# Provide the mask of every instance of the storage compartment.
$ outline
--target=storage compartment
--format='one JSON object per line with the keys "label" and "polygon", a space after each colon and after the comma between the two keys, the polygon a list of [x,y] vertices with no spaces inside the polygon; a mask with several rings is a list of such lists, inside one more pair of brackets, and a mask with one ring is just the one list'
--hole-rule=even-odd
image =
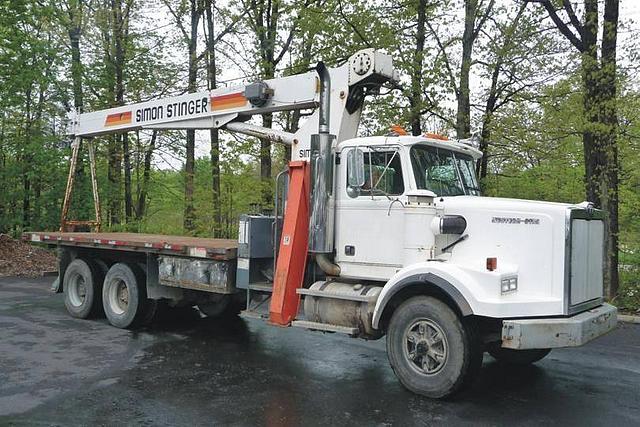
{"label": "storage compartment", "polygon": [[236,260],[230,260],[225,261],[203,260],[166,256],[158,256],[159,274],[159,282],[161,285],[226,294],[230,294],[235,292],[235,280]]}

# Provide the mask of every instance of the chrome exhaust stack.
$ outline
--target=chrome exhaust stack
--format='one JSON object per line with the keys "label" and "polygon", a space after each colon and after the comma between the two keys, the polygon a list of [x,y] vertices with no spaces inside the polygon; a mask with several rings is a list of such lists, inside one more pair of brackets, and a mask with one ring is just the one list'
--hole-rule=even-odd
{"label": "chrome exhaust stack", "polygon": [[310,155],[311,177],[311,208],[309,230],[309,252],[315,255],[322,270],[329,275],[338,275],[340,270],[338,266],[327,260],[334,250],[334,220],[335,214],[334,209],[330,202],[330,198],[333,193],[333,167],[332,144],[336,137],[330,134],[330,100],[331,84],[329,72],[324,63],[319,62],[316,68],[320,83],[319,112],[319,123],[318,134],[311,135],[311,151]]}

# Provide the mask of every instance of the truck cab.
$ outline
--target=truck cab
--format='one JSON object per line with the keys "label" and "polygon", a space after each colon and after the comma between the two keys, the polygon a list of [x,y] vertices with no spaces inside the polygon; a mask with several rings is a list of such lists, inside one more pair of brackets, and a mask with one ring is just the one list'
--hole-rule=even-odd
{"label": "truck cab", "polygon": [[[452,235],[438,235],[436,245],[436,236],[431,231],[431,221],[442,216],[443,208],[438,206],[438,199],[468,195],[477,196],[480,192],[475,175],[475,161],[482,155],[477,149],[467,144],[431,138],[407,136],[384,136],[352,139],[339,144],[336,149],[339,166],[336,172],[335,198],[336,208],[336,262],[341,266],[341,275],[345,277],[387,281],[403,268],[419,262],[426,262],[444,254],[438,250],[452,242]],[[353,182],[354,174],[360,173],[361,183]]]}

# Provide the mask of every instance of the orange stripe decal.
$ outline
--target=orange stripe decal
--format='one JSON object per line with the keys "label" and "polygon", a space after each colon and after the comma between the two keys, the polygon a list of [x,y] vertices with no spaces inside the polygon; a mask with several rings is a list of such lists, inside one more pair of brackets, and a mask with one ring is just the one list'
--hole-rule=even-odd
{"label": "orange stripe decal", "polygon": [[127,111],[129,112],[125,112],[110,114],[106,117],[105,126],[115,126],[119,125],[130,124],[132,120],[132,111]]}
{"label": "orange stripe decal", "polygon": [[210,103],[212,110],[221,110],[240,107],[244,107],[246,105],[247,101],[242,92],[236,93],[211,97]]}

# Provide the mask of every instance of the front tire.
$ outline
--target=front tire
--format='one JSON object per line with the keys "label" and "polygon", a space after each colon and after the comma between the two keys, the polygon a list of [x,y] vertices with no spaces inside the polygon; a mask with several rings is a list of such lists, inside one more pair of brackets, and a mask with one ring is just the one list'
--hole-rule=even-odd
{"label": "front tire", "polygon": [[98,267],[89,261],[77,258],[68,265],[63,278],[64,301],[68,312],[74,317],[84,319],[95,316],[99,313],[101,306],[101,294],[102,280],[103,276]]}
{"label": "front tire", "polygon": [[387,352],[390,363],[397,377],[406,388],[415,393],[432,398],[442,398],[450,396],[459,391],[475,377],[482,363],[482,355],[473,326],[464,322],[450,307],[436,298],[425,296],[417,296],[409,299],[400,305],[393,314],[389,325],[387,337]]}
{"label": "front tire", "polygon": [[103,305],[106,317],[113,326],[120,328],[131,328],[136,326],[142,322],[145,318],[146,288],[146,283],[144,275],[136,266],[123,263],[117,263],[112,266],[107,273],[104,282],[102,297],[103,297]]}
{"label": "front tire", "polygon": [[518,350],[503,348],[498,344],[494,345],[491,345],[488,349],[489,354],[501,363],[524,366],[532,364],[546,357],[551,351],[551,349],[538,349]]}

